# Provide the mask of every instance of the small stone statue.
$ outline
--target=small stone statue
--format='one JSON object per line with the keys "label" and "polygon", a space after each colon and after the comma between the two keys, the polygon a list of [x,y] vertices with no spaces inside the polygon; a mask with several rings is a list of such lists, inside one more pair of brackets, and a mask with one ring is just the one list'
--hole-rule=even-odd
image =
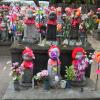
{"label": "small stone statue", "polygon": [[59,82],[61,78],[60,71],[60,67],[61,63],[59,58],[60,54],[60,51],[58,47],[54,45],[50,47],[48,51],[49,58],[48,62],[48,66],[47,70],[48,68],[49,77],[50,87],[54,88],[57,87]]}
{"label": "small stone statue", "polygon": [[57,29],[57,16],[55,12],[51,12],[49,15],[48,21],[47,24],[47,40],[50,41],[56,41],[56,37]]}
{"label": "small stone statue", "polygon": [[35,23],[33,13],[33,11],[29,9],[29,11],[28,9],[26,16],[27,14],[27,17],[24,21],[25,26],[24,29],[24,33],[23,42],[32,43],[33,44],[39,41],[39,36],[40,36],[38,32],[37,31],[36,26],[35,28]]}
{"label": "small stone statue", "polygon": [[21,67],[22,68],[24,73],[22,77],[22,84],[27,85],[32,83],[33,71],[34,68],[33,59],[35,59],[35,57],[32,50],[30,48],[26,47],[24,51],[22,52],[22,56],[24,61],[22,62]]}
{"label": "small stone statue", "polygon": [[0,32],[1,36],[0,37],[2,41],[5,41],[7,37],[6,32],[6,25],[4,21],[2,21],[0,27],[1,34]]}
{"label": "small stone statue", "polygon": [[73,64],[76,75],[76,80],[79,81],[86,81],[85,75],[85,71],[88,66],[88,60],[86,58],[85,50],[84,49],[80,47],[77,47],[73,50],[72,55],[73,60],[74,59],[72,63]]}

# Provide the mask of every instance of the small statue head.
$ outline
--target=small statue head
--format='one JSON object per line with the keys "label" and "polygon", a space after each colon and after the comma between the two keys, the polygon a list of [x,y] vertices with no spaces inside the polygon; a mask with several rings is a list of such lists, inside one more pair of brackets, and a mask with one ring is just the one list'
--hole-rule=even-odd
{"label": "small statue head", "polygon": [[48,53],[49,57],[54,60],[58,59],[60,55],[60,50],[57,46],[53,45],[49,48]]}
{"label": "small statue head", "polygon": [[72,57],[73,59],[77,59],[77,60],[81,59],[85,57],[85,50],[84,49],[80,47],[76,47],[73,51],[72,53]]}
{"label": "small statue head", "polygon": [[31,49],[28,47],[27,47],[23,50],[22,55],[23,59],[26,60],[30,60],[35,59],[34,53],[33,53],[32,49]]}

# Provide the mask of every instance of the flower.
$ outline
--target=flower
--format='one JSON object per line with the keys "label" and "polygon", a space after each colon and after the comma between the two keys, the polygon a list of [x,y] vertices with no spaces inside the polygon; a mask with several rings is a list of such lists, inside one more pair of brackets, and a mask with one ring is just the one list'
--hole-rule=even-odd
{"label": "flower", "polygon": [[48,70],[42,70],[42,71],[38,73],[33,77],[37,80],[38,80],[46,78],[48,75]]}
{"label": "flower", "polygon": [[23,72],[20,66],[19,67],[19,62],[17,62],[13,63],[13,67],[12,65],[10,76],[12,76],[14,81],[17,80],[18,80],[22,77],[20,77],[23,73]]}
{"label": "flower", "polygon": [[42,70],[41,73],[41,77],[45,77],[48,76],[48,71],[46,70]]}
{"label": "flower", "polygon": [[41,78],[41,72],[39,72],[38,74],[37,72],[37,77],[40,78]]}
{"label": "flower", "polygon": [[7,64],[11,64],[11,61],[7,61],[6,65]]}

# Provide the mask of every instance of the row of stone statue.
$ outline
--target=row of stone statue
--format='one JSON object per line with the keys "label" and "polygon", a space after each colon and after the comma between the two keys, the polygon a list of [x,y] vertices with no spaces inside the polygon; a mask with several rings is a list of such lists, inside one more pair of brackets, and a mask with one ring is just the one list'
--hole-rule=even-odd
{"label": "row of stone statue", "polygon": [[[58,86],[61,81],[62,79],[63,81],[63,79],[60,73],[61,67],[61,62],[59,58],[60,56],[60,50],[58,46],[54,45],[53,45],[49,48],[48,52],[49,58],[47,64],[47,69],[45,69],[44,73],[41,74],[40,72],[36,74],[38,80],[41,76],[43,80],[44,79],[48,79],[49,85],[49,87],[53,87],[54,88]],[[86,54],[83,48],[79,47],[77,47],[73,50],[72,54],[73,62],[72,60],[72,65],[73,65],[71,70],[67,71],[67,77],[64,78],[67,80],[81,82],[82,80],[82,82],[86,81],[85,75],[85,71],[88,66],[88,62],[89,63],[87,59],[86,58]],[[20,67],[22,70],[24,72],[22,76],[22,81],[21,79],[22,84],[26,85],[30,83],[30,84],[32,83],[33,73],[35,65],[33,62],[33,58],[35,61],[35,56],[31,48],[26,47],[24,51],[22,53],[23,61]],[[19,67],[15,68],[18,69]]]}

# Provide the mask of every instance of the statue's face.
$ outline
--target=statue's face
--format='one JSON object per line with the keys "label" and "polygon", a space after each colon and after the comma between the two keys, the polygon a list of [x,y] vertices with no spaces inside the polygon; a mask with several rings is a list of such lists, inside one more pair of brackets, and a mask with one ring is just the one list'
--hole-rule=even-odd
{"label": "statue's face", "polygon": [[50,54],[49,53],[50,58],[54,59],[55,60],[59,57],[60,53],[59,55],[59,51],[56,47],[55,49],[51,49]]}
{"label": "statue's face", "polygon": [[55,60],[57,59],[57,53],[52,51],[51,54],[51,58]]}
{"label": "statue's face", "polygon": [[31,60],[33,58],[28,55],[29,54],[24,54],[23,57],[24,60]]}
{"label": "statue's face", "polygon": [[76,57],[76,59],[82,59],[83,55],[84,56],[82,52],[77,52]]}

